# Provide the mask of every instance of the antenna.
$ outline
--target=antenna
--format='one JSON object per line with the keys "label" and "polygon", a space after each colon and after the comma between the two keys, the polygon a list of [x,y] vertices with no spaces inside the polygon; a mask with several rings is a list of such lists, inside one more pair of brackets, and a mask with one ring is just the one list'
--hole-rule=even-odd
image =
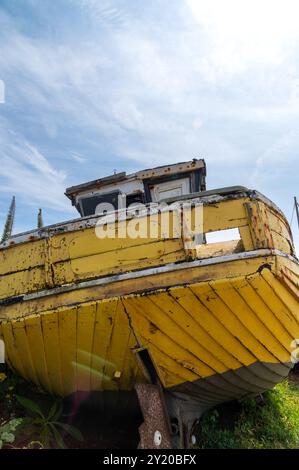
{"label": "antenna", "polygon": [[0,244],[7,240],[11,236],[14,222],[15,212],[16,205],[15,200],[15,196],[13,196],[12,199],[9,209],[6,221],[3,232],[3,233]]}
{"label": "antenna", "polygon": [[295,195],[294,200],[295,208],[296,212],[298,227],[299,229],[299,208],[296,196]]}

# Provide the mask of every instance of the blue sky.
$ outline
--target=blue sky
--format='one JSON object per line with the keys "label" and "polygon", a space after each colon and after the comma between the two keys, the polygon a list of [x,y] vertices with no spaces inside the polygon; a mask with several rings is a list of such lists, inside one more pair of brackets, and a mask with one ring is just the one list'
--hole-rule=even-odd
{"label": "blue sky", "polygon": [[[147,167],[202,157],[206,159],[208,173],[207,188],[234,185],[245,185],[259,190],[272,199],[291,219],[293,195],[298,194],[299,153],[299,5],[297,0],[255,0],[241,2],[237,0],[58,0],[0,0],[0,78],[5,84],[5,103],[0,104],[0,227],[2,227],[11,196],[17,195],[16,232],[35,227],[38,207],[43,207],[45,224],[49,224],[73,217],[76,213],[63,194],[65,187],[113,173],[114,169],[129,172]],[[293,233],[299,232],[293,221]]]}

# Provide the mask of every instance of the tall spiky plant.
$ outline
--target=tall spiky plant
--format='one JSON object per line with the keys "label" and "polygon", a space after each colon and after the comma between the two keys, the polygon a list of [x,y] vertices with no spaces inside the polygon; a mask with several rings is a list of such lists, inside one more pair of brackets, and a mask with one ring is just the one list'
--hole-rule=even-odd
{"label": "tall spiky plant", "polygon": [[38,212],[37,226],[39,230],[40,229],[44,226],[42,213],[42,209],[40,208]]}
{"label": "tall spiky plant", "polygon": [[0,243],[2,243],[8,239],[11,236],[14,222],[15,213],[16,205],[15,200],[15,196],[13,196],[12,199],[9,209],[4,228],[2,237]]}

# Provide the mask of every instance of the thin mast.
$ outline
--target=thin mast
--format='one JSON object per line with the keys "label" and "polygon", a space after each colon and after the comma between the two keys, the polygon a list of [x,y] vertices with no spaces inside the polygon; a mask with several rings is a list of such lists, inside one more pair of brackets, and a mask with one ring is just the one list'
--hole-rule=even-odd
{"label": "thin mast", "polygon": [[298,227],[299,229],[299,209],[297,199],[295,195],[294,200],[296,213],[297,219]]}

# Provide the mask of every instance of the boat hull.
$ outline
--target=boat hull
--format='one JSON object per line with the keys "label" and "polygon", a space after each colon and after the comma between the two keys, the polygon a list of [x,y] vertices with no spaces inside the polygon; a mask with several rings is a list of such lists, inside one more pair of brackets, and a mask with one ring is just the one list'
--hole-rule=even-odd
{"label": "boat hull", "polygon": [[[111,392],[132,391],[136,383],[150,383],[152,366],[168,396],[180,402],[188,402],[188,407],[203,410],[222,402],[257,394],[272,387],[286,377],[292,365],[293,340],[299,337],[298,280],[298,265],[295,260],[266,249],[261,257],[261,251],[205,260],[144,271],[113,279],[109,283],[102,279],[99,284],[76,286],[56,292],[43,292],[17,303],[3,307],[0,334],[5,340],[7,360],[12,368],[50,393],[65,397],[77,391],[91,393],[96,391]],[[147,361],[143,360],[142,350],[148,352]]]}
{"label": "boat hull", "polygon": [[[219,403],[261,393],[284,379],[299,356],[299,264],[294,255],[294,247],[288,222],[276,206],[257,192],[240,188],[236,190],[220,190],[215,193],[188,195],[189,209],[186,213],[179,208],[149,208],[138,219],[118,220],[106,226],[116,237],[99,238],[97,232],[98,216],[71,221],[13,237],[0,247],[0,335],[5,341],[7,363],[26,379],[53,394],[64,397],[80,392],[80,397],[99,393],[102,406],[122,403],[126,408],[126,401],[119,396],[133,396],[137,384],[138,401],[147,404],[147,389],[154,402],[162,389],[168,408],[169,416],[183,421],[190,433],[190,423],[206,409]],[[202,243],[206,234],[231,230],[238,230],[240,239],[216,243]],[[154,236],[149,232],[148,238],[123,236],[136,221],[144,227],[157,228]],[[192,232],[192,220],[196,220],[199,211],[203,225]],[[160,412],[166,407],[160,402]]]}

